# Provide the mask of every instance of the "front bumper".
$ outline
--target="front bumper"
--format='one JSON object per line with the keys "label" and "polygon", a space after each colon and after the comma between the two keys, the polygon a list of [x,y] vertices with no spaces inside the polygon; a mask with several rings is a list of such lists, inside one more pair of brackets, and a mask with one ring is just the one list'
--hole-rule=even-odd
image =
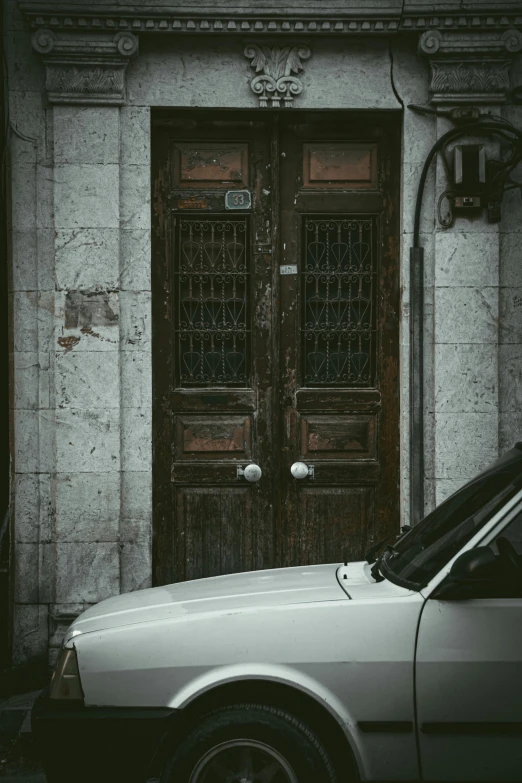
{"label": "front bumper", "polygon": [[154,769],[154,764],[163,740],[176,726],[181,715],[180,711],[162,708],[85,707],[81,702],[65,702],[49,699],[49,689],[45,689],[33,705],[31,720],[33,736],[36,748],[43,762],[49,783],[60,783],[71,780],[120,781],[141,783]]}

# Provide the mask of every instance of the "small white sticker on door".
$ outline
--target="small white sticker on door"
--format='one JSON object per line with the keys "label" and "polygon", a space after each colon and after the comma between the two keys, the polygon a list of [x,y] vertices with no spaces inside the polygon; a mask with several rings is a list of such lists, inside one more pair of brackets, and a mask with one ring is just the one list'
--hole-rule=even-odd
{"label": "small white sticker on door", "polygon": [[297,274],[297,265],[281,265],[280,268],[280,274],[283,275],[288,275]]}

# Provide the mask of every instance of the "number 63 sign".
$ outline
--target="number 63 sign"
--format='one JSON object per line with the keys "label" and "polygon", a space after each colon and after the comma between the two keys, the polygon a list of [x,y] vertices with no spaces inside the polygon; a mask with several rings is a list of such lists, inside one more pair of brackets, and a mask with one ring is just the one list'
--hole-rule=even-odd
{"label": "number 63 sign", "polygon": [[225,197],[225,208],[229,210],[247,210],[251,208],[252,204],[251,194],[249,190],[234,190],[226,192]]}

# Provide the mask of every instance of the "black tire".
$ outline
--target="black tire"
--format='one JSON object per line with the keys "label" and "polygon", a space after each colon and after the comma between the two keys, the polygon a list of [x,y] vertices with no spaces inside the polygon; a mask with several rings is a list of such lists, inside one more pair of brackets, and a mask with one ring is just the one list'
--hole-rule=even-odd
{"label": "black tire", "polygon": [[[161,774],[160,783],[220,783],[232,778],[222,771],[225,767],[238,775],[237,780],[250,777],[235,771],[235,765],[244,763],[243,753],[250,753],[255,774],[265,770],[265,777],[261,776],[258,780],[277,783],[336,783],[337,779],[333,766],[322,743],[304,723],[282,709],[259,704],[237,704],[215,710],[207,714],[178,746],[167,760]],[[270,776],[269,765],[277,772]],[[254,773],[252,780],[257,781]]]}

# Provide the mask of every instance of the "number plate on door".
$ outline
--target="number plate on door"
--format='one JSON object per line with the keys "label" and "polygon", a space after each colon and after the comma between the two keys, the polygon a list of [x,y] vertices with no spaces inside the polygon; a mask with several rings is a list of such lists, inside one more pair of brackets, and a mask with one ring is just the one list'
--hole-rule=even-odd
{"label": "number plate on door", "polygon": [[225,207],[229,210],[247,210],[251,208],[252,204],[251,194],[249,190],[234,190],[226,192],[225,197]]}

